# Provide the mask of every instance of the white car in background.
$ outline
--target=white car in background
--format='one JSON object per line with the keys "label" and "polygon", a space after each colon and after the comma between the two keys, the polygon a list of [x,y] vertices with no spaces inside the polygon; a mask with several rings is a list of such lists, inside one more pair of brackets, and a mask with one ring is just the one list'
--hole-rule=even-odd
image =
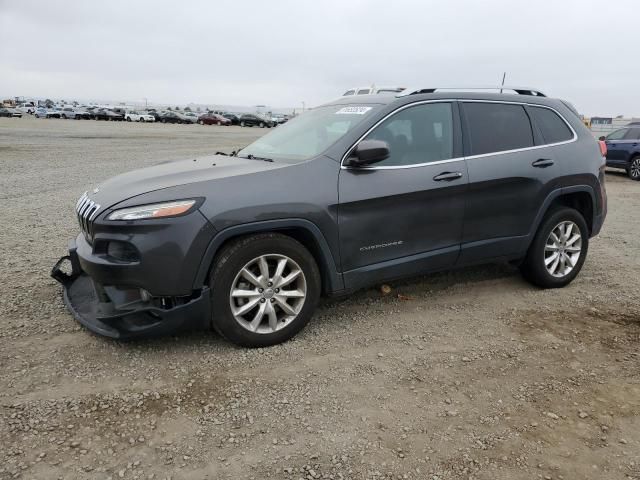
{"label": "white car in background", "polygon": [[154,122],[156,118],[152,115],[144,113],[140,113],[132,110],[133,111],[125,111],[125,120],[129,122]]}
{"label": "white car in background", "polygon": [[21,104],[17,106],[17,110],[18,110],[23,113],[29,114],[33,114],[37,108],[34,104],[28,104],[24,103],[26,104]]}

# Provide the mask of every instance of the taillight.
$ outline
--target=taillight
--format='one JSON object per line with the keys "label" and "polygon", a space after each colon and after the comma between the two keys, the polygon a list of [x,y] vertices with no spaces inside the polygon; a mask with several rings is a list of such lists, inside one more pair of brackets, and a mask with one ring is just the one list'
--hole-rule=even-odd
{"label": "taillight", "polygon": [[607,156],[607,147],[605,141],[601,140],[599,140],[598,143],[599,143],[600,151],[602,156],[605,157]]}

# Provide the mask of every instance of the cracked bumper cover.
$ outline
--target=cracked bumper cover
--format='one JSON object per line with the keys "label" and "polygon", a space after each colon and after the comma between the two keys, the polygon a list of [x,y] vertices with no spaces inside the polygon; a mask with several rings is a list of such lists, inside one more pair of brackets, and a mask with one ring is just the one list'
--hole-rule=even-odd
{"label": "cracked bumper cover", "polygon": [[209,328],[211,315],[210,290],[206,286],[188,298],[181,298],[180,302],[169,307],[158,305],[157,300],[122,301],[122,298],[116,298],[120,293],[117,288],[102,287],[83,271],[79,260],[75,240],[69,243],[69,253],[56,262],[50,275],[63,286],[63,297],[65,305],[76,320],[85,327],[96,334],[120,340],[169,334],[181,330]]}

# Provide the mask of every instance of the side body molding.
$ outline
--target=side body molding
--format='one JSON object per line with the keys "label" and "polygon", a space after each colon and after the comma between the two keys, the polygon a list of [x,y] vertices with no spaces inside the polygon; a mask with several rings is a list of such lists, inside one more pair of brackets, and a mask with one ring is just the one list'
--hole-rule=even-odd
{"label": "side body molding", "polygon": [[216,254],[224,242],[233,237],[244,235],[295,229],[302,229],[312,235],[318,247],[317,255],[320,269],[323,275],[323,290],[328,294],[344,291],[344,284],[342,274],[338,271],[336,262],[329,246],[321,230],[311,221],[300,218],[290,218],[247,223],[226,228],[217,233],[209,244],[203,257],[194,282],[194,289],[200,289],[206,284],[211,265]]}

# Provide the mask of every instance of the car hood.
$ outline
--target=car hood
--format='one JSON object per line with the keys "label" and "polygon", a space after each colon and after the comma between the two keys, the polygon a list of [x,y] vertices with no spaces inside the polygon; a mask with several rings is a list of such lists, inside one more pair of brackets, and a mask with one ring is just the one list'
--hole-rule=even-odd
{"label": "car hood", "polygon": [[[288,165],[221,155],[213,155],[194,159],[164,162],[157,165],[128,172],[111,178],[100,184],[94,189],[87,192],[90,199],[102,206],[101,210],[105,209],[136,196],[163,189],[194,183],[221,180],[225,178],[251,174],[262,171],[283,167]],[[166,200],[176,200],[174,197]]]}

